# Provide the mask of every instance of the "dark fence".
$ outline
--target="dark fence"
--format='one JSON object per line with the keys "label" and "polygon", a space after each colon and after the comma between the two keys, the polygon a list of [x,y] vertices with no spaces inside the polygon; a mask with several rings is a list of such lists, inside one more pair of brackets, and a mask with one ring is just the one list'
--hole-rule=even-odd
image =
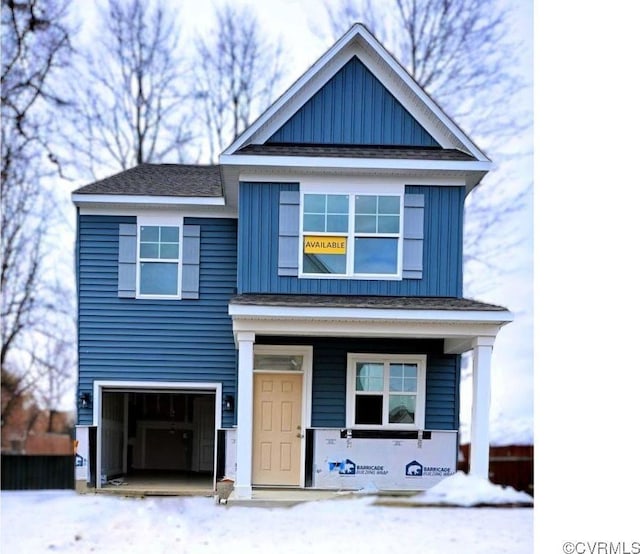
{"label": "dark fence", "polygon": [[[533,467],[534,455],[533,446],[491,446],[489,461],[489,479],[493,483],[505,486],[510,486],[517,490],[525,492],[533,496],[534,492],[534,471]],[[461,455],[458,462],[458,470],[469,472],[469,444],[464,444],[460,446]]]}
{"label": "dark fence", "polygon": [[56,489],[75,489],[75,457],[67,455],[24,455],[2,454],[1,459],[1,474],[0,489],[5,490],[33,490]]}

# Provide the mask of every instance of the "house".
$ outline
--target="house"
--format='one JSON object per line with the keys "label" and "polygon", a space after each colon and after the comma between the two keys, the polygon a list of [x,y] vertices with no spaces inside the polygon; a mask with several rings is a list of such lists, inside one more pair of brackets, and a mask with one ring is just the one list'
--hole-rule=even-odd
{"label": "house", "polygon": [[461,354],[472,350],[474,366],[471,472],[487,476],[491,354],[496,334],[513,317],[507,309],[462,297],[463,200],[491,169],[491,161],[416,83],[365,27],[357,23],[221,154],[218,166],[143,164],[76,190],[79,347],[78,485],[144,470],[203,473],[214,483],[224,476],[234,479],[237,498],[251,498],[254,487],[286,486],[302,488],[355,489],[372,484],[380,489],[426,489],[457,469]]}
{"label": "house", "polygon": [[14,387],[10,376],[4,377],[0,393],[3,412],[2,423],[2,431],[0,435],[1,454],[30,456],[37,455],[73,455],[73,443],[71,435],[74,424],[74,413],[42,409],[29,391],[21,392]]}

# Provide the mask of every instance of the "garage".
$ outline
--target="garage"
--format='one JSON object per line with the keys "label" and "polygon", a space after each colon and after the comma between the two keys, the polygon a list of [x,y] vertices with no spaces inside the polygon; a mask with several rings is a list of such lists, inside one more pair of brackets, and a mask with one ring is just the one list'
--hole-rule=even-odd
{"label": "garage", "polygon": [[197,482],[211,489],[215,481],[216,437],[220,419],[219,395],[217,385],[206,386],[191,384],[190,388],[176,387],[176,383],[137,386],[100,383],[96,395],[99,399],[97,445],[97,461],[96,474],[99,487],[117,486],[137,482],[155,486],[170,483],[173,487]]}

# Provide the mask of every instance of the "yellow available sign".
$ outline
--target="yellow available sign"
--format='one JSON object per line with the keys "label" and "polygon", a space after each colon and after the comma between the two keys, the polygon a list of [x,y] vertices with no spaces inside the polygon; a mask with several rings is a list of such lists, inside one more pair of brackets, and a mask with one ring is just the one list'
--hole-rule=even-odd
{"label": "yellow available sign", "polygon": [[305,236],[304,241],[304,254],[346,254],[346,237],[336,236]]}

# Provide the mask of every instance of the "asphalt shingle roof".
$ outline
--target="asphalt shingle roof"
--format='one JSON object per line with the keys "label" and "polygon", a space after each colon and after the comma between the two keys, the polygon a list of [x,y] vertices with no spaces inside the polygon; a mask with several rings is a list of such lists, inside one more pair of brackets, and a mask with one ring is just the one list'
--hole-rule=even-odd
{"label": "asphalt shingle roof", "polygon": [[192,197],[221,197],[223,193],[219,166],[215,165],[150,164],[145,163],[82,187],[76,190],[75,194],[132,195]]}
{"label": "asphalt shingle roof", "polygon": [[327,157],[352,158],[410,159],[415,160],[473,161],[474,157],[464,152],[454,149],[448,149],[412,147],[363,146],[341,145],[324,145],[316,144],[312,145],[288,144],[264,144],[260,145],[252,144],[244,147],[236,152],[235,155],[261,155]]}
{"label": "asphalt shingle roof", "polygon": [[358,308],[424,310],[477,311],[508,311],[504,307],[464,298],[434,297],[356,296],[316,295],[263,294],[244,294],[231,297],[230,304],[262,306],[303,307]]}

